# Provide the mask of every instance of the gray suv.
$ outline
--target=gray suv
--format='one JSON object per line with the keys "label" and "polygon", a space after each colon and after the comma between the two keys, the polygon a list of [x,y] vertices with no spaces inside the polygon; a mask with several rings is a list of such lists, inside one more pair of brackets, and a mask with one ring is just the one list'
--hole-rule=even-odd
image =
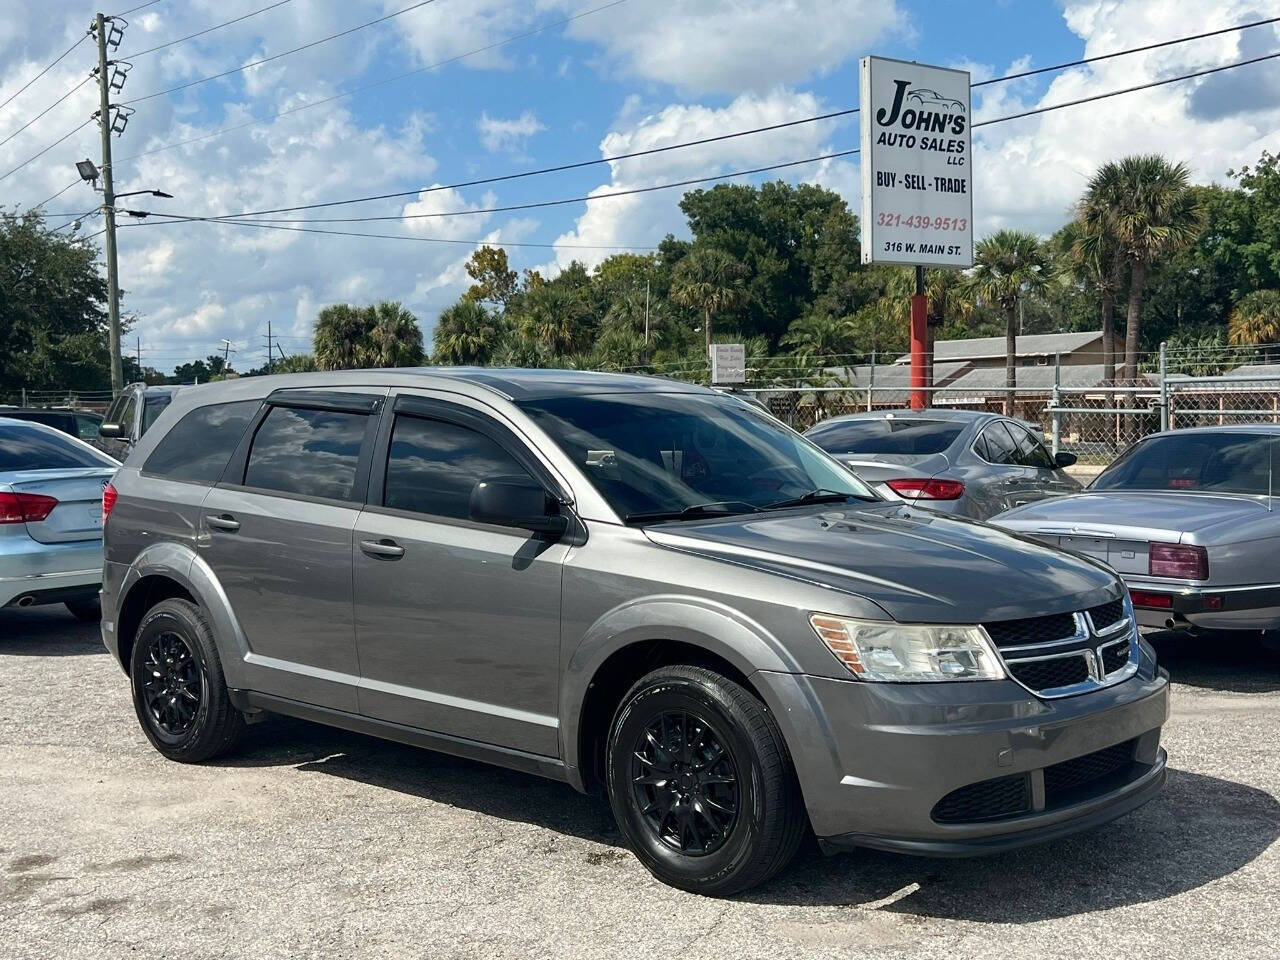
{"label": "gray suv", "polygon": [[1164,782],[1168,683],[1136,629],[1125,587],[1107,566],[979,524],[884,500],[818,447],[739,398],[660,379],[580,372],[445,369],[343,372],[244,379],[180,391],[106,490],[102,637],[127,673],[142,730],[163,756],[190,763],[229,751],[248,722],[282,713],[518,769],[605,794],[633,851],[660,880],[704,894],[729,894],[762,882],[785,865],[810,827],[827,851],[859,846],[935,856],[1000,851],[1098,826],[1150,800]]}

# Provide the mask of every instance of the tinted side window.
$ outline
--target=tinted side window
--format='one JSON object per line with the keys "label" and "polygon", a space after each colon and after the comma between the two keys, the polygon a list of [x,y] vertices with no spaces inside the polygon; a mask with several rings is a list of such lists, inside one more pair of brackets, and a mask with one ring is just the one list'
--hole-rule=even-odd
{"label": "tinted side window", "polygon": [[98,439],[100,435],[99,430],[99,425],[100,421],[93,417],[81,415],[77,415],[76,419],[78,434],[81,439],[88,440]]}
{"label": "tinted side window", "polygon": [[169,396],[148,398],[144,401],[142,431],[144,434],[164,411],[172,400]]}
{"label": "tinted side window", "polygon": [[409,416],[398,416],[394,425],[388,457],[384,497],[384,506],[456,519],[468,519],[471,491],[477,482],[498,477],[529,477],[528,472],[496,442],[481,433],[451,423]]}
{"label": "tinted side window", "polygon": [[1006,424],[1017,444],[1018,456],[1018,463],[1025,466],[1044,469],[1053,469],[1055,465],[1050,455],[1043,445],[1031,432],[1016,424]]}
{"label": "tinted side window", "polygon": [[124,403],[118,413],[121,434],[118,440],[131,441],[133,437],[133,427],[136,408],[136,395],[132,392],[127,395]]}
{"label": "tinted side window", "polygon": [[352,500],[359,456],[366,428],[367,415],[339,411],[300,409],[277,406],[272,408],[256,433],[249,453],[244,485],[308,496],[344,500]]}
{"label": "tinted side window", "polygon": [[232,403],[210,405],[190,411],[165,434],[144,465],[143,472],[173,480],[209,484],[217,482],[255,412],[259,409],[260,401],[252,400]]}
{"label": "tinted side window", "polygon": [[1015,444],[1004,424],[999,422],[989,425],[983,432],[986,449],[986,459],[993,464],[1012,465],[1017,464],[1017,452]]}

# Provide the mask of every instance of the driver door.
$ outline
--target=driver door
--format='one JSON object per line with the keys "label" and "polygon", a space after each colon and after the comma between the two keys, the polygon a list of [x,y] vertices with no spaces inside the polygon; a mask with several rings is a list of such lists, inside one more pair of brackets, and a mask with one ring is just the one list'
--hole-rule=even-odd
{"label": "driver door", "polygon": [[368,502],[355,527],[353,548],[356,642],[360,665],[359,711],[376,719],[546,756],[559,755],[558,709],[561,596],[561,567],[570,546],[523,530],[470,521],[470,494],[477,481],[499,477],[531,477],[557,496],[555,482],[522,440],[495,419],[469,406],[402,395],[383,425],[375,452]]}

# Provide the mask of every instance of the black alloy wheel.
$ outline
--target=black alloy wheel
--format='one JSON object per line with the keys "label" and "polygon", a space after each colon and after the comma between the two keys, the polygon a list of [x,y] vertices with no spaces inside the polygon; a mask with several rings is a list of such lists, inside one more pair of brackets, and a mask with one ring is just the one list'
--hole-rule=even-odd
{"label": "black alloy wheel", "polygon": [[153,633],[147,643],[143,666],[142,689],[145,706],[152,725],[158,734],[177,742],[190,731],[200,709],[204,686],[203,677],[190,648],[178,633],[171,631]]}
{"label": "black alloy wheel", "polygon": [[201,608],[187,599],[172,598],[161,601],[145,613],[137,629],[129,659],[132,696],[139,723],[151,744],[164,756],[175,761],[193,763],[208,760],[230,751],[245,730],[245,716],[232,704],[213,631]]}
{"label": "black alloy wheel", "polygon": [[679,853],[690,856],[706,856],[724,845],[736,824],[739,806],[738,770],[719,733],[705,718],[684,711],[659,713],[638,734],[633,751],[632,782],[635,799],[646,824],[658,840]]}

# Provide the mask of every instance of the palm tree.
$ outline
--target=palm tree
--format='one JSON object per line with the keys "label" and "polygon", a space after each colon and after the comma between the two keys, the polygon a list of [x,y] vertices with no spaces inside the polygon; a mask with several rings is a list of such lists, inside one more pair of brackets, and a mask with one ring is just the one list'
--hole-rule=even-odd
{"label": "palm tree", "polygon": [[1269,363],[1273,351],[1271,345],[1280,339],[1280,290],[1269,289],[1253,291],[1240,299],[1231,313],[1228,332],[1229,342],[1236,345],[1251,345],[1266,344],[1264,355]]}
{"label": "palm tree", "polygon": [[433,359],[435,363],[447,365],[487,365],[501,344],[502,331],[496,318],[476,300],[464,298],[443,311],[437,321],[433,336]]}
{"label": "palm tree", "polygon": [[835,317],[825,312],[813,312],[792,323],[780,341],[780,345],[793,347],[795,356],[806,361],[822,358],[828,358],[851,352],[853,346],[854,328],[848,317]]}
{"label": "palm tree", "polygon": [[968,321],[974,312],[973,302],[966,289],[963,275],[954,270],[946,269],[926,270],[925,288],[928,302],[928,324],[926,344],[926,381],[929,387],[935,386],[934,375],[934,350],[935,330],[941,329],[949,320]]}
{"label": "palm tree", "polygon": [[985,238],[976,245],[974,266],[963,285],[971,296],[999,308],[1004,315],[1006,326],[1006,381],[1007,391],[1004,409],[1006,415],[1013,414],[1016,380],[1017,305],[1024,295],[1043,293],[1047,287],[1050,275],[1049,262],[1042,244],[1032,233],[1005,229]]}
{"label": "palm tree", "polygon": [[547,283],[526,296],[517,324],[523,337],[539,344],[552,354],[561,355],[577,352],[587,345],[591,338],[588,334],[588,310],[582,298],[576,291],[551,283]]}
{"label": "palm tree", "polygon": [[274,362],[274,373],[295,373],[312,372],[317,369],[314,357],[309,354],[292,354]]}
{"label": "palm tree", "polygon": [[1083,202],[1084,217],[1091,233],[1103,233],[1113,238],[1120,257],[1129,268],[1130,278],[1125,351],[1126,372],[1131,378],[1136,376],[1147,270],[1157,258],[1173,253],[1192,242],[1201,230],[1204,215],[1190,187],[1188,168],[1182,163],[1172,164],[1159,154],[1132,156],[1104,164],[1089,182]]}
{"label": "palm tree", "polygon": [[416,317],[397,301],[382,301],[370,308],[373,320],[366,344],[364,361],[367,366],[378,368],[420,366],[424,360],[423,337]]}
{"label": "palm tree", "polygon": [[676,265],[672,275],[671,299],[680,304],[701,310],[704,316],[704,338],[707,355],[711,349],[713,316],[741,305],[745,299],[744,281],[747,273],[745,266],[730,254],[714,247],[696,247]]}
{"label": "palm tree", "polygon": [[1083,202],[1077,211],[1077,217],[1065,226],[1060,234],[1065,276],[1097,291],[1101,302],[1103,383],[1109,385],[1115,380],[1115,340],[1114,311],[1116,298],[1122,282],[1124,261],[1116,238],[1104,213],[1089,209]]}
{"label": "palm tree", "polygon": [[317,368],[321,370],[351,369],[363,366],[365,349],[372,324],[372,315],[368,308],[362,308],[349,304],[333,304],[322,309],[318,315],[313,336],[314,356]]}

